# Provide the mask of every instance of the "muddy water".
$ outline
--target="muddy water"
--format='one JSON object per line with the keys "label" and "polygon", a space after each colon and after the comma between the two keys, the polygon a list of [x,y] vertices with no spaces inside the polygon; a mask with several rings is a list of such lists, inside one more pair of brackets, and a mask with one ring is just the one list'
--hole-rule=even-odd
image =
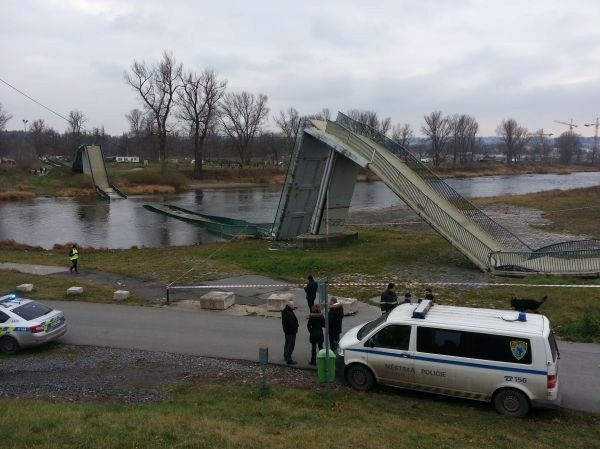
{"label": "muddy water", "polygon": [[[158,204],[169,203],[210,214],[244,219],[253,222],[271,222],[274,218],[279,200],[281,187],[218,188],[193,190],[179,195],[143,196],[108,203],[96,198],[75,199],[71,198],[42,198],[24,202],[0,204],[0,240],[14,240],[18,242],[50,248],[55,243],[77,242],[81,245],[110,248],[127,248],[135,245],[152,247],[204,243],[222,239],[189,224],[144,210],[141,206],[147,203]],[[451,186],[466,197],[522,194],[554,189],[568,189],[600,185],[600,172],[589,172],[564,175],[520,175],[446,180]],[[352,210],[379,209],[403,204],[382,182],[357,184],[352,202]]]}

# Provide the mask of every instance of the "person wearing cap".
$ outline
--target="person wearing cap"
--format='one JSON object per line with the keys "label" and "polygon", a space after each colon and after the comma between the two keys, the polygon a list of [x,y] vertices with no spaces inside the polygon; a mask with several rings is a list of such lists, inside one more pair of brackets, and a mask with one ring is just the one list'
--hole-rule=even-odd
{"label": "person wearing cap", "polygon": [[411,293],[410,292],[406,292],[404,296],[404,303],[411,303],[412,301],[411,297],[412,297]]}
{"label": "person wearing cap", "polygon": [[389,283],[387,288],[381,296],[380,303],[380,308],[383,316],[392,311],[398,304],[398,300],[397,296],[395,292],[395,286],[393,283]]}
{"label": "person wearing cap", "polygon": [[294,301],[290,299],[282,312],[282,325],[285,338],[284,349],[284,359],[288,365],[294,365],[298,363],[292,359],[292,354],[294,350],[296,337],[299,325],[298,320],[294,312],[295,306]]}
{"label": "person wearing cap", "polygon": [[431,288],[426,288],[425,293],[425,299],[427,300],[431,300],[433,304],[437,304],[437,301],[436,301]]}

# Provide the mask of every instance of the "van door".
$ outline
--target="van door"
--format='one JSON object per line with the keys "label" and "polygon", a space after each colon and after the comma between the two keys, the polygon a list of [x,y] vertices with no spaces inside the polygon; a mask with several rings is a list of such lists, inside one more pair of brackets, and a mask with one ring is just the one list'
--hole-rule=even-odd
{"label": "van door", "polygon": [[366,342],[365,346],[369,348],[367,357],[368,363],[377,376],[379,382],[391,385],[408,387],[412,385],[414,381],[414,371],[412,353],[409,349],[410,345],[411,331],[411,325],[405,325],[391,324],[381,329]]}

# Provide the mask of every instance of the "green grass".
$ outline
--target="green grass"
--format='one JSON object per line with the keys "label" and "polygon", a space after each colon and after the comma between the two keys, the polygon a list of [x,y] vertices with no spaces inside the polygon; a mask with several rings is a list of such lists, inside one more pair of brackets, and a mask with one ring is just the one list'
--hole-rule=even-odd
{"label": "green grass", "polygon": [[192,388],[178,388],[171,402],[142,406],[107,404],[62,404],[49,401],[15,400],[0,400],[3,416],[0,422],[0,439],[7,448],[43,447],[47,449],[60,448],[298,448],[316,449],[323,448],[395,448],[407,447],[424,449],[463,448],[536,449],[565,447],[586,449],[597,447],[600,436],[600,415],[542,410],[533,412],[530,417],[520,420],[499,417],[489,405],[458,400],[387,390],[366,394],[359,394],[345,389],[331,392],[329,398],[322,390],[272,388],[269,395],[261,394],[257,386],[223,385],[209,384]]}
{"label": "green grass", "polygon": [[[34,284],[34,291],[30,293],[25,293],[21,295],[30,299],[45,300],[62,300],[107,303],[146,304],[148,303],[133,295],[125,301],[116,301],[112,300],[114,289],[97,283],[82,280],[75,277],[71,279],[54,276],[44,276],[28,274],[9,270],[0,270],[0,295],[6,294],[13,291],[17,285],[25,283],[30,283]],[[66,290],[73,286],[80,286],[84,288],[84,294],[75,296],[66,296]]]}

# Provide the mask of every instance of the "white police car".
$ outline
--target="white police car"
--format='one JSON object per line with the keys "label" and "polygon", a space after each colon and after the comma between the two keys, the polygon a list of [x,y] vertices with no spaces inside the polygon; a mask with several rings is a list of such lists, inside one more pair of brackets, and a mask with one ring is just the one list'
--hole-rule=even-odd
{"label": "white police car", "polygon": [[14,295],[0,296],[0,352],[7,354],[16,354],[21,348],[32,347],[48,342],[62,335],[68,330],[63,312],[55,310],[37,302],[27,299],[19,298]]}
{"label": "white police car", "polygon": [[348,331],[339,342],[338,354],[343,357],[345,378],[352,387],[359,390],[368,390],[376,383],[477,400],[493,402],[499,413],[517,417],[525,416],[533,404],[558,401],[558,348],[546,316],[508,311],[434,305],[426,299],[419,304],[402,304],[387,315]]}

